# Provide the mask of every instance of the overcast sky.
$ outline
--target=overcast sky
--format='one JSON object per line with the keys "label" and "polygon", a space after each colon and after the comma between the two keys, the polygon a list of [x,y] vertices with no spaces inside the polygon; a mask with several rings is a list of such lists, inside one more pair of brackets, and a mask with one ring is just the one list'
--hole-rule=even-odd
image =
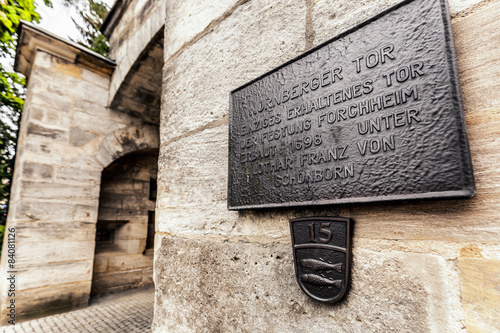
{"label": "overcast sky", "polygon": [[[70,17],[76,18],[74,20],[80,21],[74,9],[70,9],[63,6],[61,0],[52,0],[53,8],[49,8],[44,5],[42,0],[34,0],[37,4],[37,10],[41,17],[41,21],[39,26],[55,34],[65,38],[70,38],[76,39],[79,37],[79,33]],[[110,7],[114,4],[114,0],[102,0]]]}

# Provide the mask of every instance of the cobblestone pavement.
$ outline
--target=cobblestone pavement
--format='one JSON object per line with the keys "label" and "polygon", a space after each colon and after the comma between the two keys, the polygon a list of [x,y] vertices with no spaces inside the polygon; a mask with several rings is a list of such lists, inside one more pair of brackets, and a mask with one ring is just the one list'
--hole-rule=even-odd
{"label": "cobblestone pavement", "polygon": [[139,332],[150,332],[151,325],[153,317],[154,295],[154,288],[149,288],[119,293],[102,297],[91,301],[91,305],[86,308],[65,313],[46,317],[21,323],[15,325],[0,327],[0,332],[53,333],[70,333],[103,332],[107,333],[116,332],[132,333]]}

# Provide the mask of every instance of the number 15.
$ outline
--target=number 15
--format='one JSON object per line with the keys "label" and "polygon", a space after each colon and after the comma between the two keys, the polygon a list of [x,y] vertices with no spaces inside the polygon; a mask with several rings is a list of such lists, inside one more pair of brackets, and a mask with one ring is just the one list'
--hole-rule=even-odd
{"label": "number 15", "polygon": [[[325,244],[329,242],[330,241],[332,237],[331,232],[328,228],[330,227],[330,223],[322,223],[319,232],[320,235],[325,235],[326,237],[327,238],[320,237],[319,240],[320,242]],[[309,229],[309,237],[308,241],[311,242],[316,243],[314,227],[314,223],[312,223],[308,225]]]}

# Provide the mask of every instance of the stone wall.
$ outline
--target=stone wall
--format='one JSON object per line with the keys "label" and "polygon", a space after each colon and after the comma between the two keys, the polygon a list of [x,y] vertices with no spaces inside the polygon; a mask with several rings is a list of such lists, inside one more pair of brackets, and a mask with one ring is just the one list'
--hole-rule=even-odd
{"label": "stone wall", "polygon": [[166,10],[165,9],[166,1],[144,0],[124,0],[116,2],[112,10],[101,28],[104,34],[109,38],[110,48],[110,58],[116,61],[117,67],[113,74],[109,88],[110,103],[113,101],[123,82],[130,73],[134,64],[139,60],[145,50],[149,50],[148,45],[161,30],[164,24]]}
{"label": "stone wall", "polygon": [[[21,31],[17,57],[25,57],[20,66],[28,79],[27,97],[22,117],[7,227],[16,229],[16,292],[17,320],[87,305],[91,288],[96,226],[102,170],[117,158],[135,150],[158,148],[158,127],[153,125],[144,125],[142,120],[107,108],[110,69],[104,72],[105,64],[102,59],[75,46],[28,27]],[[2,287],[0,297],[2,304],[2,324],[8,320],[6,304],[10,302],[6,288]],[[1,265],[1,279],[5,281],[7,274],[7,251],[3,251]],[[82,61],[91,58],[90,67]]]}
{"label": "stone wall", "polygon": [[[456,200],[331,206],[297,209],[248,210],[234,213],[227,210],[227,170],[228,98],[229,92],[311,48],[372,17],[400,1],[305,0],[297,1],[229,0],[216,2],[188,0],[167,2],[165,29],[165,59],[161,121],[155,264],[156,294],[154,332],[240,331],[245,332],[368,332],[462,332],[492,332],[500,326],[500,296],[498,291],[500,262],[499,239],[500,180],[497,169],[500,164],[498,134],[500,127],[499,61],[498,57],[500,1],[449,1],[477,192],[472,200]],[[288,219],[307,216],[346,216],[354,219],[352,288],[347,298],[338,305],[326,305],[315,302],[302,293],[295,280]]]}
{"label": "stone wall", "polygon": [[101,228],[111,233],[112,241],[97,242],[95,253],[91,295],[95,295],[145,286],[152,285],[153,257],[153,248],[147,248],[148,228],[148,223],[154,217],[155,201],[151,196],[150,185],[156,181],[157,175],[157,151],[145,153],[132,153],[115,161],[103,171],[102,175],[97,224],[97,230]]}

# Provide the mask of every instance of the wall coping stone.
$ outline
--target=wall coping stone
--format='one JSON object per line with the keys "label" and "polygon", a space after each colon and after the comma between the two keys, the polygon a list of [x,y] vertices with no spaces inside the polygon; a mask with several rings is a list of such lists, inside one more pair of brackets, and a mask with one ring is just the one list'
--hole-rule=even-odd
{"label": "wall coping stone", "polygon": [[14,70],[24,75],[29,79],[36,51],[41,50],[68,61],[72,63],[77,63],[97,72],[111,75],[116,67],[116,63],[112,60],[73,42],[58,36],[29,22],[21,20],[19,25],[18,32],[19,37],[15,59]]}
{"label": "wall coping stone", "polygon": [[124,12],[127,10],[128,6],[132,1],[130,0],[116,0],[106,17],[102,25],[101,26],[100,31],[108,38],[109,38],[118,24]]}

